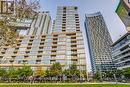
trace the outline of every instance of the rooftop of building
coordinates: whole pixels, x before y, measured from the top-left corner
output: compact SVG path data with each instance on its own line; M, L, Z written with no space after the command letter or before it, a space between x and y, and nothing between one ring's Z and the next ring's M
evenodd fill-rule
M63 7L71 8L75 8L73 7L79 8L76 6L56 6L59 8L65 8Z
M92 17L102 15L101 12L94 12L96 13L86 14L85 13L85 17Z
M130 32L128 32L125 34L120 38L111 45L114 46L115 45L121 41L125 38L126 38L126 35L127 37L130 33Z

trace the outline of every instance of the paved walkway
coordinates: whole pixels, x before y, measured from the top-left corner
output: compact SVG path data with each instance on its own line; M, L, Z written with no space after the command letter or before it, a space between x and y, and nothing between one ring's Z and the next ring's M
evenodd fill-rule
M78 85L83 84L123 84L130 85L130 83L121 83L111 82L107 82L93 83L88 82L84 83L33 83L33 85L67 85L65 84L69 85L80 84ZM0 83L0 85L18 85L22 84L27 85L31 85L31 83Z

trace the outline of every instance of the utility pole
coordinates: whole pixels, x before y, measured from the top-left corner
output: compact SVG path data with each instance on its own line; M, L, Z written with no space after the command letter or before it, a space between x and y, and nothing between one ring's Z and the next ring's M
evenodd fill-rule
M115 74L113 74L116 84L118 83L117 79Z
M79 62L80 66L80 70L79 68L80 72L80 84L81 82L81 63L79 59L80 64Z
M100 80L103 81L102 76L102 70L101 69L102 65L100 65L100 73L99 71L100 75Z
M100 69L99 71L101 72L99 72L100 74L100 80L103 81L102 76L102 59L100 58L99 57L100 61L100 67L99 65Z
M87 77L87 81L89 81L89 75L88 77L89 73L88 75L88 70L86 71Z

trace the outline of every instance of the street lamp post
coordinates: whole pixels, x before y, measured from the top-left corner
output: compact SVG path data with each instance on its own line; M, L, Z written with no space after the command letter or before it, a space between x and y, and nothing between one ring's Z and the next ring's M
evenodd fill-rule
M117 79L115 74L113 74L116 84L118 83Z
M80 84L81 82L81 67L80 63L81 64L79 59L79 66L80 70L79 68L80 72Z
M99 71L100 75L100 80L103 81L102 76L102 70L101 69L102 65L100 65L100 73Z
M100 61L100 67L99 65L100 69L100 73L99 71L100 75L100 80L103 81L102 76L102 59L100 58L99 57Z

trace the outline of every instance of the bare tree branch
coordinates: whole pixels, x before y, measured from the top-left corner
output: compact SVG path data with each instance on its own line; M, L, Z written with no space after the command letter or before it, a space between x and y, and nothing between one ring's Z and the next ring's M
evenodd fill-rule
M34 18L37 14L39 7L40 9L39 0L30 0L30 2L29 2L26 0L15 0L15 7L16 5L15 9L13 7L9 7L9 9L15 10L16 13L15 15L13 14L0 14L0 47L6 44L11 45L17 42L16 39L18 36L18 34L16 32L16 28L14 25L12 28L11 24L12 22L16 22L17 24L17 19L23 20L21 19L27 19ZM12 4L11 6L13 6Z

